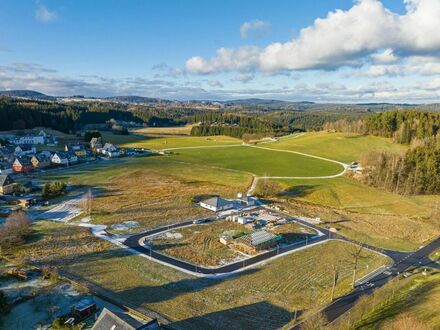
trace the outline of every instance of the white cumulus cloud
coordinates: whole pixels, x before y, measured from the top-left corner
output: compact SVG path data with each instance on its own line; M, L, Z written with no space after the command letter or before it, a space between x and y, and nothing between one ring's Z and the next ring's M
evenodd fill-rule
M358 67L368 61L373 61L384 64L403 58L411 56L433 56L440 53L440 20L440 0L404 0L406 7L406 13L402 15L395 13L388 9L378 0L358 0L349 10L336 10L329 12L325 18L317 18L312 25L302 29L298 36L286 42L275 42L263 48L247 46L235 49L220 48L212 58L194 57L187 60L185 69L189 72L205 74L226 71L255 69L268 72L315 69L334 69L344 66Z

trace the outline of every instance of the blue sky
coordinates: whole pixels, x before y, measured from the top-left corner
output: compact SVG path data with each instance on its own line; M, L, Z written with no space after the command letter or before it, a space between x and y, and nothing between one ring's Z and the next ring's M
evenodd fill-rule
M225 99L255 97L328 102L436 102L440 94L440 40L438 36L440 9L440 0L358 0L285 1L213 0L208 1L76 0L1 0L0 8L0 89L33 89L53 95L67 95L80 94L91 96L124 95L128 94L179 99Z

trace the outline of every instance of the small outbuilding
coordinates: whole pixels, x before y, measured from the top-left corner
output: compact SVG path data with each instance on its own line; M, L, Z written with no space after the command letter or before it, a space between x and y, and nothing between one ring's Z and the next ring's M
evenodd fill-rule
M262 230L260 230L241 237L236 239L236 243L245 247L245 249L249 250L253 252L258 251L276 246L283 236L278 235Z

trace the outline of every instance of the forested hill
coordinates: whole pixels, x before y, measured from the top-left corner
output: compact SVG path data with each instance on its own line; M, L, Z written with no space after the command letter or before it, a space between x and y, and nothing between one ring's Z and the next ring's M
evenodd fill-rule
M326 124L326 129L336 130L361 134L369 134L391 138L397 143L408 145L408 151L402 155L383 151L376 151L362 155L360 161L363 168L363 175L359 178L367 184L399 194L440 194L440 113L413 111L391 111L377 114L356 122L340 121Z
M143 123L153 126L168 126L181 124L179 117L182 115L177 112L173 115L168 116L164 111L153 109L150 111L135 107L129 109L125 106L120 104L104 103L88 103L84 102L67 104L63 103L18 99L6 97L0 97L0 130L4 131L15 129L30 129L39 126L48 127L65 132L74 132L81 129L85 124L100 124L105 123L111 119L128 122Z

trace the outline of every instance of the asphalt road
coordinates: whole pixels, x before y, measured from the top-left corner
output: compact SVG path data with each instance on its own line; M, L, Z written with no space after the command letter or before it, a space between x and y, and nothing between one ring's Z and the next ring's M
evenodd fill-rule
M352 291L346 295L336 300L321 311L331 323L354 306L357 300L363 295L372 293L375 289L384 285L390 280L412 268L421 267L427 267L440 268L439 265L433 262L429 259L429 255L434 251L440 247L440 237L431 242L427 245L412 253L407 253L379 248L366 244L353 241L337 234L331 232L325 228L319 227L299 219L295 218L295 221L306 226L311 227L325 234L310 241L269 251L242 261L215 268L207 268L199 266L161 254L146 246L141 245L139 241L146 237L173 229L182 227L192 225L194 221L188 221L159 228L129 237L124 243L126 246L160 261L179 267L192 272L210 275L218 275L233 272L284 253L303 247L307 244L315 243L331 239L338 239L349 242L360 244L368 249L376 251L385 255L392 259L394 265L382 269L368 278L360 284ZM301 329L301 324L297 324L293 329ZM211 222L216 219L210 219Z
M132 249L138 252L165 263L196 273L208 275L219 275L233 272L273 257L305 246L309 244L320 242L328 239L328 236L321 236L293 245L278 248L255 256L247 259L216 268L207 268L192 264L163 254L140 244L140 240L146 237L173 229L187 226L193 224L193 221L187 221L168 226L157 228L150 231L134 235L126 239L123 244ZM209 221L216 221L213 218Z
M321 312L325 315L328 321L332 322L353 307L357 300L363 295L372 293L375 289L384 285L390 280L412 268L421 267L427 267L440 268L438 264L429 259L429 255L437 249L440 248L440 237L431 242L427 245L413 253L404 253L387 250L385 251L387 255L392 256L394 264L391 268L385 269L370 279L365 283L357 287L348 294L340 298L324 308ZM297 324L293 329L301 329L301 324Z

